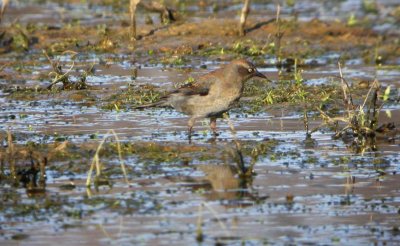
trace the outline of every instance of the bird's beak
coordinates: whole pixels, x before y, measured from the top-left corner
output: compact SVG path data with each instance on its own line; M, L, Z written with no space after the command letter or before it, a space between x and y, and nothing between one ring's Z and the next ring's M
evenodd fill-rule
M254 76L266 79L267 80L270 82L272 81L268 79L265 75L261 73L257 70L256 70L254 74Z
M257 69L254 74L254 76L256 76L262 78L267 78L264 74L260 73Z

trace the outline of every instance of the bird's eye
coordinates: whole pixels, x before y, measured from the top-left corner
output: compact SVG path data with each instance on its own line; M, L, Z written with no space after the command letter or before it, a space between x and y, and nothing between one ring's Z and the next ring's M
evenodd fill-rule
M249 73L253 73L254 69L253 68L249 68L248 71Z

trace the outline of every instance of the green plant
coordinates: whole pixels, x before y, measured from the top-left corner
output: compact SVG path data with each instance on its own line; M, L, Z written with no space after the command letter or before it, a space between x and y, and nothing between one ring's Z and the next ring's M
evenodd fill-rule
M378 12L378 6L376 1L374 0L363 0L361 5L362 9L365 13L377 14Z
M347 21L347 25L351 27L356 25L358 24L358 20L356 18L354 13L351 13L351 14L348 19Z
M378 123L379 115L384 104L389 98L391 90L390 86L387 87L382 95L380 95L380 85L377 79L375 79L368 91L361 105L356 105L353 100L352 89L343 76L340 62L339 64L339 70L342 87L343 96L345 111L342 116L331 116L319 109L318 110L324 122L322 125L312 130L314 132L324 126L329 125L337 128L340 122L342 123L342 127L336 131L335 138L349 138L353 140L352 142L358 152L363 152L367 149L370 148L374 149L375 138L378 133L383 130L383 127L392 128L392 125L379 126Z
M70 89L74 89L78 90L87 88L86 79L87 77L93 74L93 70L94 64L90 67L82 72L79 77L76 81L71 81L70 74L75 66L75 58L78 53L71 51L65 51L61 54L71 54L72 63L68 69L64 73L63 67L60 60L52 60L49 56L45 50L43 50L43 53L46 57L51 65L53 70L48 74L51 79L51 84L46 88L50 90L58 83L62 82L62 89L65 90Z

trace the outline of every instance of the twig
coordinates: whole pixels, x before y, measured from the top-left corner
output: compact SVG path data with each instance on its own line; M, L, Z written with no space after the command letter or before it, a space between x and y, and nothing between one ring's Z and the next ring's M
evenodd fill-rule
M40 161L40 177L39 181L44 187L45 183L46 176L45 172L45 169L47 165L47 161L48 161L47 157L43 157Z
M278 24L280 20L280 6L278 3L277 7L276 18L276 23Z
M275 45L276 47L276 54L275 54L277 58L277 64L280 68L281 64L281 40L283 36L284 33L281 31L281 27L280 12L281 8L279 4L277 6L276 19L277 31L275 35L276 41Z
M202 224L203 220L203 204L200 204L199 207L199 213L197 223L196 235L196 239L198 242L202 242L203 240Z
M0 12L0 23L1 23L3 15L9 2L9 0L2 0L2 2Z
M131 40L133 41L137 39L136 26L136 10L138 3L139 5L140 0L130 0L130 9L129 7L130 16L131 36Z
M13 63L14 62L8 62L4 64L0 67L0 72L1 72L7 67L11 66Z
M342 90L344 95L344 100L348 113L350 113L350 104L353 108L354 106L353 101L351 93L349 84L347 82L344 78L343 75L340 60L338 63L340 77L342 86ZM348 92L349 94L346 93Z
M372 90L375 86L379 86L378 83L377 79L375 79L368 92L361 107L364 108L368 98L369 98L369 96Z
M243 157L241 149L241 146L236 136L236 131L233 124L226 113L224 113L223 116L223 118L227 120L231 131L233 136L233 141L235 144L236 148L236 152L239 158L238 161L239 169L242 173L246 173L244 160Z
M244 4L242 8L240 20L239 27L239 34L240 36L244 36L245 34L245 25L248 15L250 11L250 0L244 0Z
M59 67L59 62L55 62L51 60L51 59L47 53L46 50L43 50L43 53L48 60L51 65L53 69L53 71L49 73L49 76L52 77L54 76L54 78L50 85L46 88L49 89L51 89L55 84L59 82L63 82L64 86L65 87L68 81L69 84L68 78L68 74L71 72L75 65L75 61L73 60L71 65L68 70L64 73L63 74L60 65ZM74 56L79 53L73 51L67 50L62 53L62 55L65 54L70 53Z
M369 111L370 110L372 106L373 113L372 111L372 118L370 121L370 125L369 127L373 129L376 129L376 125L378 122L379 111L380 111L384 104L384 101L381 105L377 110L377 104L379 88L379 84L374 92L373 97L371 101L371 103L369 107ZM370 115L368 110L368 116Z
M217 220L220 226L224 231L226 235L227 236L231 235L230 234L225 225L221 220L218 215L216 211L210 206L207 203L203 202L202 205L204 205L213 215Z
M7 151L8 159L10 166L10 171L12 178L13 179L15 180L17 178L16 174L15 163L15 150L13 142L12 135L10 130L8 130L7 133L7 142L8 146Z

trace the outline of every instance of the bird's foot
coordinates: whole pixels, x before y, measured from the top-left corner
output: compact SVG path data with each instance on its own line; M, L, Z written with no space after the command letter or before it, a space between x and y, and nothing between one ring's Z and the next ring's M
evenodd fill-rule
M189 127L188 132L188 140L189 144L191 144L192 132L192 127Z
M212 144L215 144L217 140L218 139L214 136L210 138L205 142Z

